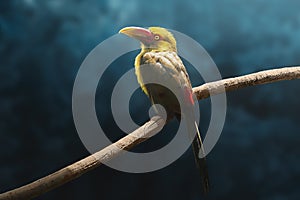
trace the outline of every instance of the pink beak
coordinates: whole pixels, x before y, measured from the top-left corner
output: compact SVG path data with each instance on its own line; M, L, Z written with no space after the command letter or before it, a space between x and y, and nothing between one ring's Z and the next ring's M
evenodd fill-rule
M153 42L153 35L151 31L147 29L139 27L126 27L122 29L118 32L124 34L130 37L134 38L138 40L144 44L151 44L149 43Z

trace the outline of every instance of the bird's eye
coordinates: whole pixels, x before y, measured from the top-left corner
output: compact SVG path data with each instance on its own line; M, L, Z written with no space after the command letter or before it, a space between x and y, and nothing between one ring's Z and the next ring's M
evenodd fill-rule
M154 38L157 42L160 38L159 35L155 35Z

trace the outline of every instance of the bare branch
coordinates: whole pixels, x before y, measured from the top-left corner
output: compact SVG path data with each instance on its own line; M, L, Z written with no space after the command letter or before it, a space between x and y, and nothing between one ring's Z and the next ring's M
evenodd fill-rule
M300 79L300 67L284 67L286 68L275 69L263 71L233 78L229 78L218 81L207 83L197 87L194 87L193 90L194 94L196 95L198 100L204 99L214 95L220 94L220 93L224 92L224 86L226 91L231 91L247 87L252 86L270 83L286 80Z
M40 179L28 184L10 191L0 194L0 200L23 199L31 199L38 196L77 178L87 172L112 159L124 150L128 150L147 139L161 130L165 124L163 119L159 116L155 116L148 122L130 134L105 148L87 157L62 169ZM231 91L251 86L275 82L285 80L300 79L300 67L288 67L286 68L276 69L259 72L243 76L232 78L230 78L204 84L198 87L193 88L193 90L199 100L224 92L224 86L226 91Z
M133 147L142 142L153 135L159 132L163 127L165 123L163 119L159 117L155 116L148 122L136 130L116 142L97 152L60 170L54 173L28 184L16 189L7 192L0 195L0 200L19 199L30 199L38 196L57 187L74 179L106 162L110 160L121 153L123 150L127 150Z

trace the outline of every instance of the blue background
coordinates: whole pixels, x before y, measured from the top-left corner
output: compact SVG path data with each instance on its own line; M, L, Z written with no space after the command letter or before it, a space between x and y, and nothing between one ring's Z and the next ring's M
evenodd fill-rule
M300 22L299 1L293 0L252 1L240 0L214 1L204 0L167 1L113 0L108 1L85 0L48 0L12 0L0 2L0 193L30 182L57 170L88 155L76 132L72 117L71 103L72 87L78 69L85 56L98 44L124 27L129 25L144 26L158 25L185 33L203 45L216 63L224 78L236 76L262 70L286 66L292 66L300 63ZM212 190L206 199L300 199L300 147L299 102L300 84L299 80L295 80L254 87L228 93L228 110L224 130L215 148L208 156L209 171L211 178ZM172 165L161 170L145 174L130 174L121 172L102 166L67 184L42 196L38 199L201 199L200 184L191 149ZM113 83L127 70L132 67L136 52L117 61L108 72L101 88L109 94ZM111 134L112 140L120 138L122 134L112 121L110 112L106 109L109 104L109 97L97 95L97 111L108 116L101 122ZM142 123L147 120L149 101L140 91L134 95L136 106L132 106L131 111L137 122ZM201 128L205 129L209 116L209 100L205 100L201 103L203 110ZM165 133L155 143L166 142L172 137ZM151 147L156 146L149 141L145 146ZM193 86L202 82L193 80ZM175 121L168 126L177 126ZM143 150L143 146L136 149Z

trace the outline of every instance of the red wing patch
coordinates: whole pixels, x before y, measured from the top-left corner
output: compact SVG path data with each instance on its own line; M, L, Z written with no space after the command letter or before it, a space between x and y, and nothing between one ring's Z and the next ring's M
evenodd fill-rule
M185 87L184 90L184 95L185 101L191 103L193 105L194 105L194 101L192 92L189 88Z

